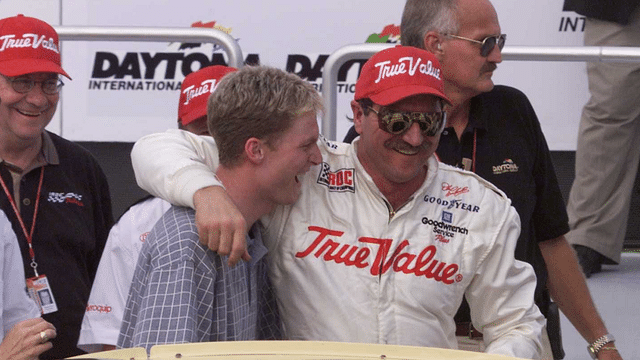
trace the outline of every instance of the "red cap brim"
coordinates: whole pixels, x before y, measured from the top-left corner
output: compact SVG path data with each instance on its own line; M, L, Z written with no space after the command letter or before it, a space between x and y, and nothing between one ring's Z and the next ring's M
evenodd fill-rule
M451 106L451 101L441 92L434 88L429 86L415 85L401 85L396 87L388 88L381 92L374 95L370 95L369 98L375 103L383 106L387 106L410 96L423 94L428 95L434 95L440 97Z
M51 72L59 74L71 79L71 77L58 65L51 61L43 59L17 59L13 60L0 61L0 71L3 75L13 77L32 73L43 72Z

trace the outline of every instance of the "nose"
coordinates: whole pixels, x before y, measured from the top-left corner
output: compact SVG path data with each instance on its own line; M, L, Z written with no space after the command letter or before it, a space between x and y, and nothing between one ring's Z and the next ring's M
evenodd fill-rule
M48 104L49 100L48 95L44 93L41 86L43 84L35 84L35 85L26 95L26 99L27 101L40 109Z
M420 127L418 123L413 123L407 131L402 135L402 139L407 143L415 147L421 146L424 141L424 136L421 131Z
M494 63L501 63L502 61L502 57L501 50L498 46L497 44L496 44L487 57L487 61Z
M319 148L317 144L314 144L313 148L309 157L309 161L314 165L319 165L322 161L322 156Z

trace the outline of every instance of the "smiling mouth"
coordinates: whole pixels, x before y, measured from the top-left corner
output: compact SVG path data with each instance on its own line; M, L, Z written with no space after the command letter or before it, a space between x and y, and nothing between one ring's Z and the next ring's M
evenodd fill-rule
M406 156L413 156L418 154L423 148L423 146L414 147L409 145L405 143L403 144L398 143L394 144L390 144L389 149Z
M429 149L427 146L428 142L427 138L420 146L413 146L406 142L400 139L396 138L392 138L384 142L384 147L389 150L394 151L403 155L408 156L413 156L419 154L423 150Z
M16 109L19 113L25 116L32 117L36 117L42 114L42 112L28 112L21 110Z
M404 155L411 156L416 155L419 151L419 149L415 148L413 149L393 149L397 152Z

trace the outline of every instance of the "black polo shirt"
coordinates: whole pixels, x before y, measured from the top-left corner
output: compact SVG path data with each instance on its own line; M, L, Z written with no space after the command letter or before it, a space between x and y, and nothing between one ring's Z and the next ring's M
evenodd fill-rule
M462 167L464 158L476 160L471 169L506 193L521 218L521 233L516 249L515 258L532 264L538 278L536 293L536 302L545 315L549 299L546 291L547 271L537 242L553 239L565 234L569 231L565 202L560 191L548 148L537 117L530 103L524 94L518 90L507 86L495 86L493 90L473 98L471 104L469 123L459 142L453 128L447 128L443 131L437 151L440 160L445 163Z
M84 353L77 346L80 329L90 291L98 265L113 219L107 179L95 158L85 149L48 131L44 136L43 153L45 162L42 186L32 243L38 272L47 276L58 311L43 315L44 319L54 324L58 336L52 340L54 347L41 355L39 359L59 359ZM24 174L20 180L20 212L28 231L31 227L42 166L38 166ZM0 194L0 206L11 222L21 248L26 278L34 276L26 238L7 196L3 190ZM12 176L7 163L0 160L0 173L10 193L14 193Z

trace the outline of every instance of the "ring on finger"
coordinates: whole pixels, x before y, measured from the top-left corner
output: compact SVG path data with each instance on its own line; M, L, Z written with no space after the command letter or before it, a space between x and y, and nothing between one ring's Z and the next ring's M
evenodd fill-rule
M47 335L46 336L46 331L41 331L40 333L41 343L46 343L49 339Z

